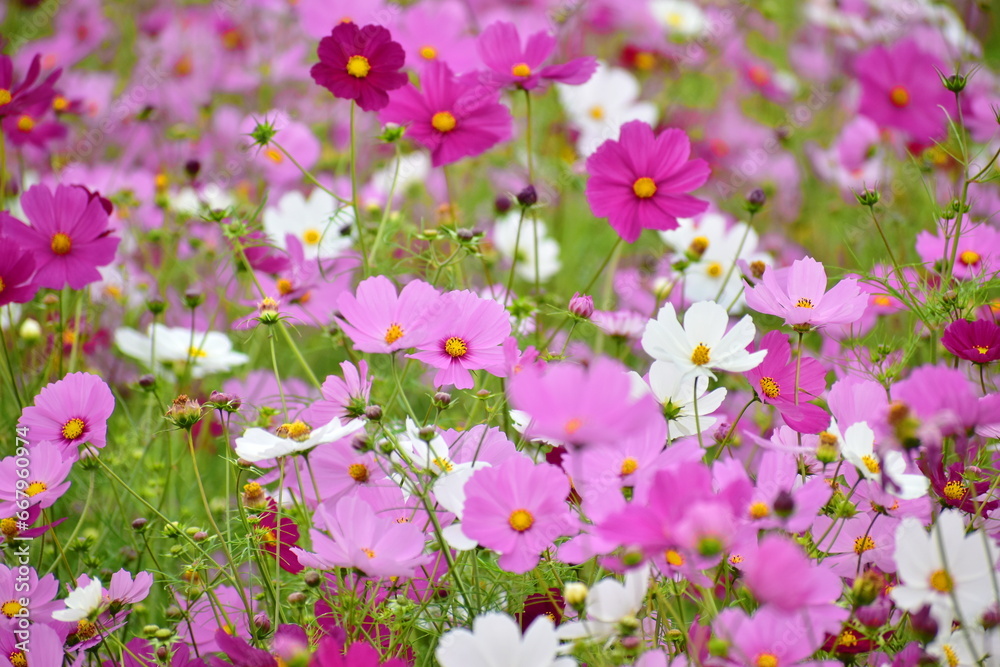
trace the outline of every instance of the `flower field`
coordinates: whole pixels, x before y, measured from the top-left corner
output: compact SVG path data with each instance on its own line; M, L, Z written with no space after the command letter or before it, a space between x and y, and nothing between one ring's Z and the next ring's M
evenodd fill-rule
M208 0L8 0L0 10L0 667L422 667L926 667L1000 667L1000 75L1000 8L977 0Z

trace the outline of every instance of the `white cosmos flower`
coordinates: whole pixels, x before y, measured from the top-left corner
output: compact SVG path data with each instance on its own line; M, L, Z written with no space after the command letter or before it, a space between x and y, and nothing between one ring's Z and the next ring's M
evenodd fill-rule
M707 26L707 17L697 4L680 0L652 0L649 4L650 10L656 20L661 24L668 34L675 34L687 37L697 36L704 32Z
M906 462L902 453L894 450L886 451L880 462L874 451L874 431L864 422L858 422L849 426L841 439L841 451L844 459L856 467L865 478L881 483L883 474L899 488L894 488L892 484L885 486L888 492L900 498L907 500L923 497L927 494L929 481L925 476L918 474L905 474ZM831 433L838 435L835 422Z
M993 579L996 560L996 548L989 537L978 531L967 534L961 512L942 510L931 532L927 533L920 521L912 517L904 518L896 530L894 558L900 583L892 589L890 596L900 608L909 611L916 611L925 605L930 605L932 615L943 630L950 628L953 620L960 615L967 626L975 626L982 613L995 602Z
M337 441L364 428L364 421L359 419L343 422L334 417L330 423L316 429L311 429L301 421L284 424L279 428L280 436L260 428L250 428L240 437L236 439L235 450L238 456L253 463L307 451L319 445Z
M150 370L180 373L185 364L191 363L191 376L197 379L216 372L224 372L249 361L249 357L242 353L233 351L230 339L222 332L194 332L193 337L190 329L183 327L168 327L158 323L150 326L146 334L124 327L116 330L114 337L115 343L121 352L148 367L155 357L155 368Z
M658 113L656 106L652 103L639 101L640 85L637 79L627 70L609 67L605 62L599 62L597 70L586 83L579 85L555 84L563 108L580 134L577 144L578 153L583 157L590 156L605 140L618 138L621 126L625 123L634 120L640 120L652 125L656 124Z
M577 664L572 658L557 657L558 641L552 622L547 616L540 616L535 619L522 636L519 624L507 614L493 612L481 615L474 619L472 631L462 628L450 630L440 638L435 655L441 667L572 667Z
M686 311L683 328L679 322L673 304L667 304L661 308L656 318L648 322L642 338L643 349L656 360L673 362L681 371L683 378L715 377L712 369L733 372L745 372L759 365L767 354L765 349L750 354L746 349L755 336L755 327L750 316L745 316L727 332L729 317L725 307L711 301L702 301L691 305Z
M266 208L263 215L264 229L278 247L286 248L286 234L297 238L302 244L306 259L324 259L337 257L350 248L353 242L351 235L354 227L354 217L351 209L339 203L330 195L316 187L307 200L300 191L290 191L283 195L276 206Z
M622 621L634 618L642 607L648 588L650 573L649 563L625 574L624 584L613 578L605 578L590 589L586 598L584 619L563 623L556 632L560 639L573 640L588 637L601 640L610 638L616 635Z
M84 585L78 587L70 593L64 601L65 609L52 612L52 618L59 621L75 623L88 617L99 608L102 602L102 585L99 579L94 578Z
M947 667L977 667L981 665L996 665L998 658L997 654L990 651L987 645L987 637L981 628L974 626L960 627L950 632L940 631L933 642L927 646L927 653L938 658L941 665ZM991 656L993 661L987 661Z
M559 244L548 236L545 224L541 220L537 222L538 239L536 256L533 220L527 214L521 224L520 237L518 239L518 228L521 212L512 211L496 221L493 230L493 242L498 251L509 260L513 260L516 251L517 261L514 272L522 279L530 282L535 280L535 265L537 256L539 279L544 282L559 272L561 265L559 258Z
M664 406L664 413L669 422L670 435L690 436L697 433L696 428L699 424L703 432L715 424L717 419L709 415L720 407L727 394L726 388L718 388L709 392L707 382L698 386L697 409L698 419L696 424L694 396L694 377L684 378L680 369L669 361L654 361L649 372L649 385L635 372L630 373L634 383L638 381L639 385L652 393L658 402Z
M405 432L399 436L398 440L400 448L406 455L406 461L398 454L393 454L394 459L408 464L417 471L428 471L439 474L451 472L458 469L469 467L472 464L457 464L451 461L449 445L436 430L434 434L428 441L420 436L420 428L411 418L407 417Z
M441 533L450 546L461 551L471 550L478 546L478 542L466 536L461 528L461 522L464 512L465 493L464 486L476 471L485 468L491 467L491 464L484 461L478 461L472 464L462 467L439 477L435 482L432 488L433 494L439 505L456 516L456 521L443 529Z

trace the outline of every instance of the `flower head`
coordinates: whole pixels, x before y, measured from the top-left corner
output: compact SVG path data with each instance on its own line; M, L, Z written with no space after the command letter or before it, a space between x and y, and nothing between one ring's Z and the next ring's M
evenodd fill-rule
M65 609L52 612L52 618L58 621L75 622L85 619L98 609L103 601L103 588L99 579L94 578L84 585L77 588L70 593L65 600Z
M810 257L795 261L789 269L769 269L765 271L761 282L746 291L745 297L748 306L759 312L783 317L786 323L802 331L830 324L849 324L857 321L863 316L868 304L868 295L861 292L854 278L845 278L827 292L827 278L824 265Z
M970 321L962 319L952 323L946 328L941 340L945 348L957 357L979 364L985 364L1000 359L1000 325L988 320L982 320Z
M826 387L825 376L827 372L817 360L803 356L799 363L791 358L791 347L787 335L777 331L772 331L765 335L761 342L760 349L767 350L767 354L760 365L745 374L759 399L763 402L775 406L786 423L800 433L817 433L829 423L829 416L823 409L808 402L821 396ZM798 396L794 395L798 386Z
M440 640L435 656L442 667L470 667L476 665L489 665L493 667L571 667L577 663L571 658L565 657L557 658L558 640L551 620L545 616L538 617L522 636L518 623L506 614L491 612L476 617L471 631L461 628L450 630Z
M236 438L235 449L237 455L246 460L254 463L308 451L319 445L335 442L364 428L364 421L357 419L344 423L334 417L330 422L314 430L302 421L289 422L279 426L275 434L256 427L248 429L241 437Z
M400 71L405 61L405 54L402 47L396 42L392 41L390 32L383 27L376 25L359 26L352 22L340 22L333 30L331 34L321 40L318 49L319 62L311 68L311 74L316 83L326 88L338 98L354 100L364 111L377 111L384 108L389 102L388 92L406 85L408 77Z
M631 243L637 240L643 229L669 230L678 227L677 218L694 216L706 210L709 203L686 194L705 183L710 175L708 164L702 159L690 160L690 141L681 129L668 129L655 136L651 125L641 121L632 121L622 125L619 141L607 140L587 159L587 170L590 174L585 195L595 216L608 218L609 223L624 240Z
M378 275L360 282L354 295L347 293L341 295L337 302L342 318L337 321L359 351L375 353L386 353L413 347L422 340L424 320L431 306L439 297L438 291L432 286L420 280L414 280L407 284L397 296L396 288L388 278Z
M79 372L66 375L63 379L45 386L35 398L35 404L24 409L19 425L27 427L32 438L39 442L45 440L61 446L64 455L70 460L76 461L79 446L85 444L102 449L106 443L107 421L115 408L115 400L108 385L98 376Z
M39 285L34 279L36 271L36 263L34 257L23 249L15 240L2 237L2 230L11 224L20 224L4 212L0 212L0 307L13 303L25 303L31 301L39 289Z
M539 87L545 80L569 84L578 84L586 82L597 68L597 60L593 57L576 58L564 64L544 66L557 45L555 38L546 32L536 32L529 37L526 45L522 46L521 38L514 24L507 22L494 22L481 32L477 41L478 52L483 62L489 69L485 85L496 88L511 86L529 90Z

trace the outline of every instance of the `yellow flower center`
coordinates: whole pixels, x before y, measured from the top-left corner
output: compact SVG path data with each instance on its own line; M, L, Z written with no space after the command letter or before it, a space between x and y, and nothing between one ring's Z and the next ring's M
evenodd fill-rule
M434 114L431 121L432 126L438 131L444 133L452 131L456 126L457 122L454 116L449 111L441 111Z
M304 244L312 246L316 245L320 242L322 235L318 229L310 228L303 232L302 236Z
M35 121L28 115L24 114L19 117L17 123L17 127L20 131L25 132L29 132L33 129L35 125Z
M906 107L909 104L910 96L906 88L902 86L895 86L890 91L889 97L891 102L895 107L900 108Z
M722 275L723 271L723 267L721 263L717 262L712 262L707 265L706 271L709 276L713 278L716 278Z
M365 483L369 478L369 472L366 465L359 463L349 465L348 470L348 474L353 480L359 483Z
M622 477L630 475L638 469L639 465L638 461L632 457L628 457L623 460L620 469L620 473Z
M942 651L949 667L958 667L960 660L958 655L954 648L950 645L946 644L942 646Z
M854 551L857 555L861 555L863 553L876 547L875 541L869 536L862 536L855 539L854 544Z
M650 177L641 177L634 182L633 187L634 194L641 199L645 199L653 197L657 190L655 182Z
M990 348L987 346L974 346L973 349L974 349L978 352L983 355L987 354ZM0 289L2 289L2 286L0 286Z
M755 65L748 68L748 76L752 83L758 86L766 86L770 81L770 74L767 69L761 66Z
M362 548L361 550L369 559L373 559L376 555L374 551L368 548Z
M710 362L710 348L701 343L693 350L691 357L691 362L696 365L703 366Z
M850 647L857 645L858 639L856 635L849 630L844 630L839 636L836 643L837 646Z
M532 514L525 509L518 509L511 513L509 520L510 527L516 531L521 532L527 531L534 524L534 518Z
M731 564L736 565L741 563L745 560L741 555L737 554L730 555L729 561Z
M427 60L434 60L437 56L437 50L433 47L428 45L421 48L419 52L420 56Z
M284 156L277 149L270 148L265 151L265 156L269 159L276 164L280 164L284 161Z
M404 336L404 330L396 323L392 323L387 330L384 338L385 344L392 344Z
M947 483L944 487L943 491L945 496L950 499L956 501L962 499L967 494L968 490L965 484L960 481L954 480Z
M9 618L15 617L24 607L16 600L10 600L0 605L0 613L1 613Z
M763 377L760 381L761 390L767 398L777 398L780 394L780 386L772 377Z
M62 256L68 254L72 247L72 240L68 235L62 232L58 232L52 236L50 247L54 254Z
M349 59L345 70L352 76L356 78L363 78L367 76L371 69L371 65L366 57L359 55L355 55Z
M862 457L862 461L870 473L874 474L878 474L881 470L879 461L871 455L866 455Z
M276 286L279 293L283 296L287 295L294 291L294 287L291 281L285 278L277 279Z
M665 16L666 21L671 27L678 28L682 27L684 23L684 17L681 13L674 11L676 12L670 12Z
M65 97L61 96L56 96L53 100L53 109L58 112L64 111L69 105L69 101Z
M683 565L685 561L683 556L677 551L673 549L670 549L665 552L665 558L666 562L672 566L677 567Z
M891 301L889 297L885 295L879 295L873 298L874 304L883 307L887 307L891 305Z
M824 431L819 434L819 441L821 445L830 446L834 446L837 444L838 440L837 436L829 431Z
M193 72L193 59L189 54L185 54L175 62L173 69L174 74L180 77L185 77L189 75Z
M981 261L981 255L975 251L969 250L965 250L959 255L959 260L963 265L970 266L977 264Z
M206 358L208 355L206 351L199 347L193 346L189 348L188 355L191 358Z
M25 490L26 495L32 497L47 490L47 486L46 483L39 481L31 482Z
M929 582L930 587L937 591L944 593L950 593L954 587L954 583L952 578L948 572L944 570L937 570L930 575Z
M454 358L458 358L462 357L467 353L468 349L466 342L462 339L458 337L449 337L445 343L445 352Z
M454 468L454 464L446 458L436 457L430 462L444 472L451 472Z
M0 88L0 106L2 106L10 103L12 99L12 96L10 91L6 89Z
M95 636L97 632L97 628L95 624L86 619L81 619L78 623L76 632L74 633L79 640L86 640Z
M85 429L85 424L83 420L79 418L72 418L65 423L62 428L61 431L63 438L67 440L74 440L81 437Z
M689 246L688 251L692 254L701 257L710 246L710 240L704 236L698 236L693 238Z
M518 63L512 67L511 72L513 76L522 77L527 77L531 75L532 71L530 67L525 63Z
M6 518L0 521L0 530L5 536L10 537L16 536L19 532L16 519L12 518Z
M0 277L0 293L2 293L3 292L5 288L5 284L2 277Z
M590 108L588 113L591 118L598 121L602 120L605 116L605 111L601 105L595 105Z
M800 298L796 303L796 307L807 308L814 308L813 302L809 299L804 298Z
M572 435L576 433L583 425L583 420L575 417L568 420L565 425L565 431L568 435Z
M15 650L9 654L9 659L13 667L27 667L27 660L25 654L19 650Z
M770 514L770 510L767 504L761 501L752 503L749 509L749 514L751 518L756 520L764 518Z
M276 429L276 433L279 437L300 441L307 439L311 432L311 428L305 423L297 419L296 421L288 423L284 423Z
M645 51L641 51L635 54L635 65L637 69L645 71L651 70L656 65L656 57L653 53Z
M754 663L756 667L778 667L779 665L778 658L774 654L768 653L763 653L758 655Z

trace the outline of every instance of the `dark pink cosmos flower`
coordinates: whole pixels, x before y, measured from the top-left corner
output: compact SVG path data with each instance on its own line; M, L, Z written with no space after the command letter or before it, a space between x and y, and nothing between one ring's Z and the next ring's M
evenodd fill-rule
M41 55L35 55L24 78L19 82L15 81L12 59L6 55L0 55L0 119L21 114L28 107L39 103L46 107L50 105L55 95L54 84L61 74L61 70L57 70L52 73L43 81L39 83L38 80L41 69L40 63Z
M356 101L359 107L366 111L377 111L384 108L389 102L388 91L398 89L408 82L407 75L399 71L405 63L405 54L400 44L391 40L390 32L381 26L373 25L359 26L351 22L338 24L329 35L321 40L318 49L319 62L311 68L311 74L316 83L326 88L337 97Z
M607 140L587 159L587 170L590 175L585 195L595 216L608 218L609 223L624 240L630 243L635 242L643 229L668 230L678 228L677 218L694 216L707 210L708 202L686 194L707 182L710 171L707 163L701 159L690 160L690 141L681 129L668 129L655 136L652 127L643 121L632 121L622 126L619 141Z
M266 553L265 560L272 562L277 559L281 568L287 572L294 574L302 571L303 567L299 562L291 547L296 547L300 536L297 525L292 519L286 516L278 516L276 512L277 506L275 502L269 499L267 509L258 515L258 541L261 549Z
M1000 326L993 322L986 320L970 321L963 319L954 322L947 327L942 337L942 345L957 357L976 363L983 364L1000 359ZM0 299L4 296L0 292Z
M744 374L762 402L775 406L787 424L799 433L819 433L829 422L829 416L822 408L807 402L820 397L826 387L825 377L826 372L822 365L814 359L803 356L798 369L796 361L792 359L788 336L778 331L772 331L763 337L759 349L767 350L767 354L761 364ZM796 376L798 372L798 402L795 396ZM749 349L754 352L752 344Z
M431 60L425 67L419 90L411 84L393 94L390 103L380 114L380 121L408 124L407 135L430 150L433 167L452 163L464 157L479 155L498 143L510 139L512 132L512 119L508 108L498 101L499 92L476 83L474 76L455 77L446 63Z
M946 71L947 67L936 55L921 50L914 40L906 39L888 48L879 44L859 55L854 64L854 71L862 89L859 111L882 127L893 128L905 132L915 141L925 144L945 134L946 116L942 107L955 117L954 96L943 87L935 70Z
M31 300L38 290L38 285L34 280L36 265L34 258L13 240L0 235L0 307L12 303L25 303ZM0 212L0 230L6 229L10 224L21 224L4 212Z
M492 87L501 88L512 85L527 90L531 90L540 86L544 80L568 84L582 84L589 80L597 67L596 57L577 58L560 65L542 66L555 49L556 39L544 31L531 34L523 48L517 28L510 22L494 22L478 36L477 49L483 62L490 70L483 79L483 83Z
M109 216L99 196L93 195L82 187L57 185L54 194L47 186L35 185L26 191L20 201L31 226L26 225L9 216L0 218L0 233L13 238L28 252L33 253L38 265L35 279L39 287L57 289L67 286L78 290L102 279L98 268L113 262L120 239L111 235Z

